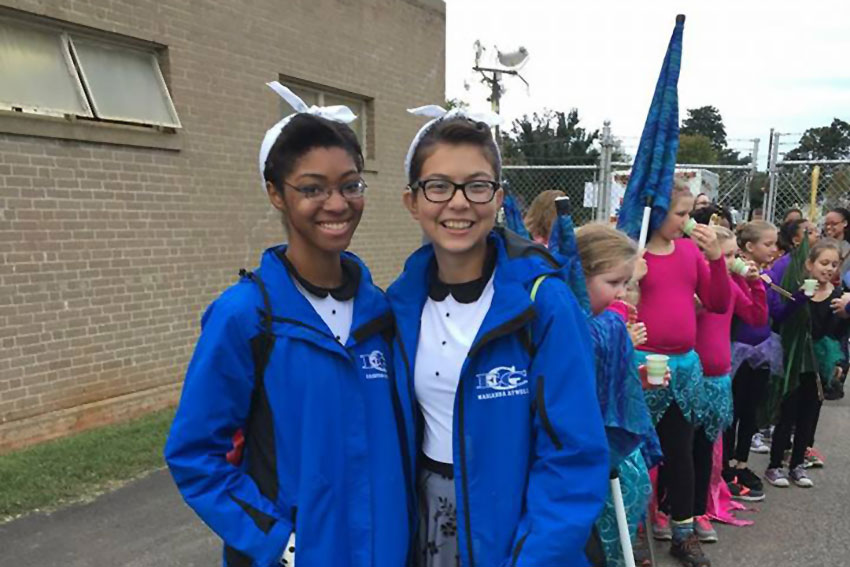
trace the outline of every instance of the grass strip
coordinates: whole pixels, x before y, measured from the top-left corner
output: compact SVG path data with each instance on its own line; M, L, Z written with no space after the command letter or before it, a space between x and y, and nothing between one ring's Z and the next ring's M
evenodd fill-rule
M44 443L0 456L0 522L35 510L54 508L62 504L84 499L164 465L162 450L174 412L173 408L152 413L130 422L89 430L75 435Z

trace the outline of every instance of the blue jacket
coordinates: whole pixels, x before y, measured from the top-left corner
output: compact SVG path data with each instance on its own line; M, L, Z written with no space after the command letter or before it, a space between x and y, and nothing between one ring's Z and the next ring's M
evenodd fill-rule
M597 400L592 346L584 314L561 276L559 268L543 248L506 231L493 231L488 240L497 249L493 300L464 363L455 399L453 434L453 463L457 503L458 533L461 564L465 567L530 566L587 566L584 549L607 494L609 472L607 442ZM415 398L414 369L421 315L427 296L427 273L434 256L433 246L425 245L408 259L403 273L387 292L398 323L394 357L408 446L420 448L423 423ZM533 304L529 293L538 275L548 275L539 288ZM411 467L415 470L415 454L411 454Z
M246 277L226 291L203 313L201 334L187 372L180 403L165 449L165 458L184 500L225 543L224 566L275 567L293 530L297 532L296 560L300 566L367 567L398 567L406 561L410 536L410 511L407 502L405 461L402 457L399 411L390 360L392 319L387 299L373 283L365 266L352 254L345 254L360 266L361 277L354 301L351 337L345 345L339 344L314 309L294 285L279 255L286 247L282 246L265 251L257 273L267 291L273 317L271 323L274 339L264 374L256 378L254 359L267 336L261 324L266 311L261 286ZM232 435L244 428L246 439L244 458L239 467L227 463L225 455L232 447Z

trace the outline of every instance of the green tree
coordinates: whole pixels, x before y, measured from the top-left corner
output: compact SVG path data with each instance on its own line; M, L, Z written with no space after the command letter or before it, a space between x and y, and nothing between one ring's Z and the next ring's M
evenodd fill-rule
M752 161L749 156L741 157L739 152L727 147L727 136L722 117L718 109L712 106L701 107L687 110L688 117L682 123L680 133L684 135L700 135L708 139L717 154L715 163L729 165L743 165ZM704 164L713 162L700 162Z
M686 164L718 164L718 152L714 147L708 137L700 134L680 134L677 158L677 163Z
M530 117L526 114L520 119L514 120L511 130L502 135L502 150L505 161L509 163L533 165L560 164L595 164L600 152L593 146L599 137L599 130L589 131L578 125L580 121L577 109L572 109L567 113L549 110L545 110L541 113L535 113Z
M718 153L723 149L727 147L727 140L725 128L722 117L718 109L712 106L705 106L687 110L688 117L682 123L680 133L684 135L701 135L708 139L711 145Z
M797 147L786 154L785 158L791 160L838 160L850 157L850 123L835 118L829 126L811 128L807 129L801 138Z

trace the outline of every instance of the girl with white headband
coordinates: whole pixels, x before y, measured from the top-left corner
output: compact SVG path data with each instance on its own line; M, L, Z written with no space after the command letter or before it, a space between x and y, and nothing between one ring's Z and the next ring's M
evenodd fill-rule
M395 361L408 445L414 448L410 465L417 472L418 531L414 565L430 567L465 567L587 565L584 549L607 494L608 474L607 444L595 392L593 350L582 311L561 276L560 265L540 246L493 226L504 196L500 185L501 159L490 129L496 117L426 106L411 112L438 117L421 129L412 143L405 162L409 184L403 201L430 241L407 260L403 273L387 292L397 321Z
M289 242L264 251L258 268L222 294L204 313L200 337L186 376L182 397L165 449L166 460L183 498L223 540L225 567L265 567L298 563L304 566L365 567L401 567L408 558L412 506L408 506L406 457L402 457L403 436L395 416L399 405L392 382L391 350L392 318L388 302L359 258L346 251L364 209L363 155L356 136L346 124L355 118L346 107L309 108L287 88L275 82L270 85L298 111L270 128L262 143L259 166L270 203L280 212Z

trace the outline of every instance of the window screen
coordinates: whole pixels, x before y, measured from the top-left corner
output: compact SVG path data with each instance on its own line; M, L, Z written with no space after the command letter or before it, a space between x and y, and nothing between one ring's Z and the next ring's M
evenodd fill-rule
M73 44L78 63L96 115L103 119L178 127L179 123L155 56L150 53L115 47L74 39Z
M92 115L67 52L66 38L61 33L26 27L17 27L0 19L0 72L2 76L0 83L0 102L3 106L18 107L28 111L88 116Z

